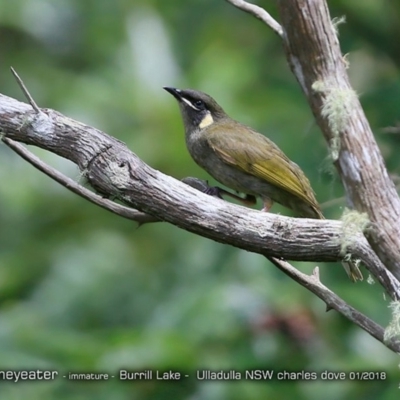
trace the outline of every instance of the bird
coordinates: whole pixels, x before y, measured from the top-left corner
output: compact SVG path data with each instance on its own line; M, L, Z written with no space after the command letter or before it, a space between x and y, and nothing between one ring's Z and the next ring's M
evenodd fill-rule
M247 126L231 118L217 102L209 95L201 91L190 89L179 89L171 87L164 87L178 102L184 126L186 146L193 160L219 182L235 191L246 195L245 203L255 203L255 198L261 198L263 205L262 211L268 212L274 202L278 203L292 210L296 216L305 218L324 219L322 212L308 178L297 164L290 160L278 146L267 137ZM362 275L355 263L345 261L344 266L350 278L354 281L363 279Z

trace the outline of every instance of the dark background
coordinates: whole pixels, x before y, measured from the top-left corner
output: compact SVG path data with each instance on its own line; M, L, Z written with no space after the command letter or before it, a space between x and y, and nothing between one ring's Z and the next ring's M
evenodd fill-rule
M178 384L153 381L125 383L116 379L102 383L71 382L61 377L52 382L0 383L0 399L177 399L204 400L288 398L307 399L397 399L400 376L397 356L334 311L326 313L324 304L259 256L213 242L160 222L140 227L86 202L41 174L3 145L0 152L0 369L51 369L64 375L70 372L104 372L117 375L119 370L172 369L194 376L197 369L242 371L256 368L295 371L387 371L388 379L384 382L323 381L209 382L187 379ZM0 2L0 93L26 101L8 68L12 65L20 74L39 106L58 110L68 116L94 126L123 141L150 166L175 177L195 176L215 182L191 160L185 147L180 116L175 100L161 88L165 85L202 90L214 96L230 115L262 132L276 142L307 174L327 217L339 219L345 205L343 188L329 160L327 148L302 94L287 65L279 38L259 21L221 0L114 0L15 0ZM329 1L332 17L347 16L347 22L339 26L341 46L350 63L349 73L392 175L399 173L399 135L385 129L398 123L400 94L400 2L374 0L353 2L334 0ZM323 283L384 327L390 320L389 302L381 288L366 281L352 285L339 264L319 264ZM33 148L44 160L78 181L81 175L75 165L52 154ZM314 263L295 263L300 270L311 273ZM258 1L277 17L273 1ZM291 213L275 205L272 212Z

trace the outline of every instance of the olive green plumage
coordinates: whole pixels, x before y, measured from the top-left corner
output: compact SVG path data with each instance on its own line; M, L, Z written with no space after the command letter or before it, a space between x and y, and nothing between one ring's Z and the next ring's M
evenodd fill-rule
M264 204L263 211L268 211L274 201L290 209L299 217L322 219L324 218L308 179L298 165L291 161L279 148L276 144L263 135L229 117L218 103L210 96L202 92L189 89L183 90L165 87L165 89L175 97L178 101L183 120L187 147L194 161L204 169L219 182L237 191L251 196L260 197ZM353 280L362 279L361 273L353 264L349 269L345 268Z

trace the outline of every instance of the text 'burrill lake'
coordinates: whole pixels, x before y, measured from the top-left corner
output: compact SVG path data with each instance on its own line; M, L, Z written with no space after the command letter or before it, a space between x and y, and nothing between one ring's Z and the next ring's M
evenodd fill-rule
M133 371L121 370L119 373L120 380L179 380L183 378L188 378L194 376L199 380L237 380L242 379L242 373L237 371L230 370L230 371L222 371L199 370L193 373L187 374L170 370L168 371L149 370L141 371Z

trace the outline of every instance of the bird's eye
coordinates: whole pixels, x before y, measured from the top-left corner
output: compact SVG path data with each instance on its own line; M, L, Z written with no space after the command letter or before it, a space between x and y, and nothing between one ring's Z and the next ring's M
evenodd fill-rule
M198 100L194 102L195 107L199 108L200 109L206 108L205 107L204 102L202 100Z

